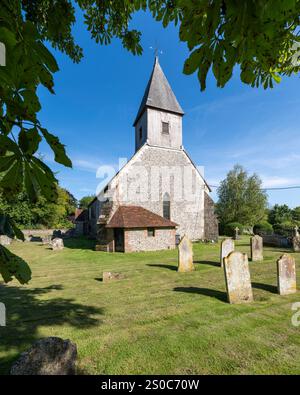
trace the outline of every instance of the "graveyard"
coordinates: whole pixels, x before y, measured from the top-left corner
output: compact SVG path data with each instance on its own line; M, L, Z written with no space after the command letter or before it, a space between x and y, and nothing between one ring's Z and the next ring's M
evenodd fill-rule
M39 242L23 243L15 242L8 248L29 262L33 272L32 281L27 286L21 286L16 281L0 287L0 299L7 305L7 327L3 329L3 337L0 343L0 374L7 373L19 354L30 347L35 340L45 337L54 336L69 339L77 345L78 351L77 373L92 374L295 374L300 372L300 344L299 327L292 325L292 305L299 301L299 293L279 295L277 287L277 260L287 252L295 259L298 284L300 280L300 255L289 249L264 246L262 262L255 253L252 262L249 237L243 235L235 244L235 250L248 255L253 299L241 304L229 304L227 296L224 269L220 265L220 242L212 244L193 243L193 265L187 262L187 267L192 266L192 271L178 272L178 250L126 254L98 252L93 250L93 241L82 238L65 240L65 249L53 250ZM103 281L103 272L108 273L108 280L116 273L120 273L111 281Z

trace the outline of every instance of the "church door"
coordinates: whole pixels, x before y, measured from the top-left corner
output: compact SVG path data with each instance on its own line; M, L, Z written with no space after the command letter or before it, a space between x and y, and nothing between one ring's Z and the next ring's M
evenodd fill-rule
M124 252L124 229L120 228L115 228L114 231L114 236L115 252Z

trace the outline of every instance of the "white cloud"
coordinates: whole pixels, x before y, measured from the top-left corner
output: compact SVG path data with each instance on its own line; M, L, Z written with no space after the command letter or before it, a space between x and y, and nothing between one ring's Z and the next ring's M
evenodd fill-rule
M292 178L273 176L262 176L263 186L265 188L283 187L290 186L294 186L298 184L299 184L300 180L296 178Z

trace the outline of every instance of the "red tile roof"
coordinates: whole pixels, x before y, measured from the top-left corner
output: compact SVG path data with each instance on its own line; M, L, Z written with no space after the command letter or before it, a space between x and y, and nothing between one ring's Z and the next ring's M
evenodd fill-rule
M150 228L148 227L157 228L173 228L177 226L177 224L158 215L150 211L139 206L119 206L115 213L109 222L106 226L108 228Z

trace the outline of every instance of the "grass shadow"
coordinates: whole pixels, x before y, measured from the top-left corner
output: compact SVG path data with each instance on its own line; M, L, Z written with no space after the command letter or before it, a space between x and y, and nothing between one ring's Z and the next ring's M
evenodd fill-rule
M171 270L176 271L178 270L178 267L173 265L161 264L147 264L147 266L152 267L162 268Z
M223 302L227 302L227 294L224 292L216 290L204 288L192 287L177 287L173 289L175 292L179 292L192 293L210 297L215 298Z
M262 283L252 282L252 286L253 288L263 290L271 293L278 294L277 287L272 285Z
M205 261L201 260L203 261L194 261L194 264L201 264L208 265L221 268L221 266L219 262L211 261Z
M94 280L99 282L103 282L103 278L95 278Z
M101 324L101 321L98 316L103 314L103 309L92 306L79 304L72 299L50 296L46 300L43 295L64 289L61 285L54 285L43 288L29 288L4 285L0 284L0 300L6 305L6 327L0 328L1 334L0 351L10 353L7 357L0 359L0 374L7 374L14 360L18 358L19 354L30 347L39 337L40 329L44 326L56 328L55 327L67 325L81 329L87 328Z

